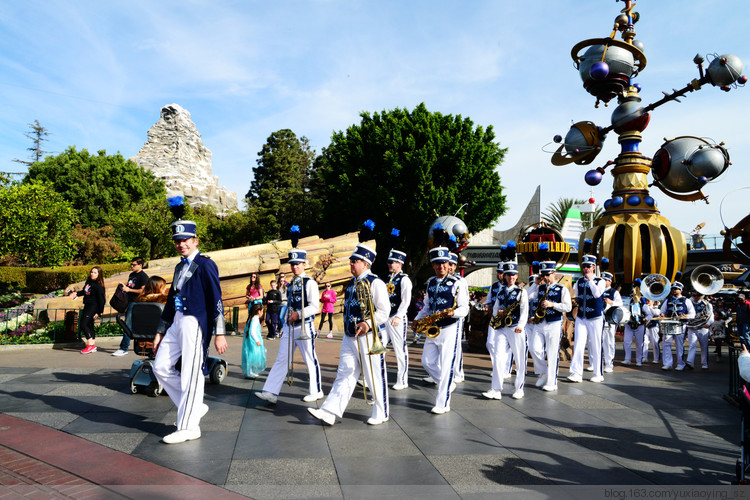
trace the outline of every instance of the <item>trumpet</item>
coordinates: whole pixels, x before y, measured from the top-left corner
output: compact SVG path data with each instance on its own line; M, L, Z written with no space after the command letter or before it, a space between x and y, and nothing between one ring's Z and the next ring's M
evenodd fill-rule
M365 279L361 279L356 282L355 287L356 295L359 302L362 315L364 321L371 320L373 340L371 345L365 334L368 352L367 356L379 355L385 353L386 349L382 343L379 333L379 328L375 319L375 312L370 283ZM367 385L365 379L365 357L360 348L359 339L355 339L359 350L363 392L366 403L367 401ZM372 363L368 356L367 363L370 369L371 381L374 380L374 373ZM372 392L372 401L374 402L377 397L373 383Z

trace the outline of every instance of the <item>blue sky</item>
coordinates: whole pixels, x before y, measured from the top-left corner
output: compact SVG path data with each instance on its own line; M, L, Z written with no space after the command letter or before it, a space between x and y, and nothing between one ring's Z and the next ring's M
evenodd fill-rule
M329 144L332 133L359 122L361 111L377 112L398 107L412 109L423 101L429 110L472 118L476 125L493 126L500 145L510 149L500 172L510 208L495 224L500 230L513 225L540 183L543 207L563 196L588 198L590 189L583 181L585 171L615 157L619 151L615 134L609 134L603 151L592 166L553 167L543 147L558 133L564 136L571 124L585 119L607 127L614 107L594 109L594 98L586 93L570 57L571 46L584 39L608 36L623 2L595 0L518 2L514 0L346 1L53 1L0 2L0 90L3 95L0 119L0 171L23 170L12 158L26 158L28 124L36 119L51 132L46 149L58 153L71 146L132 156L140 150L163 105L175 102L188 110L213 157L213 174L241 198L248 190L257 155L269 134L284 127L309 138L316 152ZM682 87L698 75L692 60L695 54L735 53L749 64L750 1L744 0L699 1L641 0L636 8L643 18L636 24L637 38L644 42L648 65L636 81L641 84L644 104L660 99L663 91ZM719 204L725 196L738 187L748 186L750 87L725 93L715 88L706 88L654 111L640 150L651 157L666 137L693 135L726 142L734 166L707 189L712 204L675 202L653 189L662 212L676 228L689 232L698 222L707 222L705 233L720 231ZM731 225L747 213L747 190L728 195L724 204L724 220ZM612 176L608 176L593 192L599 204L610 196Z

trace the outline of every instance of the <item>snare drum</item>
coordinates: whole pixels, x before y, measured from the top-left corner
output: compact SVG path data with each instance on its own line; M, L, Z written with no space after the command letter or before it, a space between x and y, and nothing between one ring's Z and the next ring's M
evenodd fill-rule
M683 335L684 331L683 323L678 320L661 320L660 323L660 331L663 336L668 336Z

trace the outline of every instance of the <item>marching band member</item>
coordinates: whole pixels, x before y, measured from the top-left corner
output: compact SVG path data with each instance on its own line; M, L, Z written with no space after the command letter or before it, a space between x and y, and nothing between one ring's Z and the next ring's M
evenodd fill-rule
M656 307L653 301L649 299L645 299L645 304L641 307L647 316L650 315L651 319L645 323L645 327L642 354L642 363L647 363L649 342L653 345L653 356L652 363L657 365L660 361L660 353L661 351L659 341L659 322L653 318L660 316L660 308Z
M545 343L540 322L535 317L535 313L538 305L536 292L540 283L539 268L540 263L534 260L531 265L531 269L533 273L529 278L530 285L526 288L529 304L529 314L526 326L527 349L533 361L534 372L537 377L536 387L541 387L545 384L541 376L546 370L546 364L544 356ZM540 247L547 244L541 242Z
M376 326L379 330L378 335L385 330L391 308L386 284L369 270L376 256L376 252L362 243L370 239L375 224L368 219L359 235L360 243L349 258L352 277L345 290L344 303L344 335L340 351L340 359L336 379L325 401L320 408L308 408L308 412L316 418L328 425L334 425L336 416L341 417L346 409L357 384L360 374L364 379L364 383L372 398L373 403L372 416L366 421L370 425L379 425L389 420L389 401L385 357L384 353L370 355L371 348L374 344L374 333ZM371 304L362 303L357 290L365 287L363 281L369 285ZM374 313L371 318L368 305L372 305Z
M320 308L319 291L316 281L305 274L306 251L297 248L299 236L299 227L295 225L291 229L292 248L288 253L293 278L286 286L287 296L288 317L284 323L283 331L276 360L271 369L261 392L256 392L255 396L272 404L276 403L282 386L289 373L295 350L299 349L309 374L309 394L303 397L304 402L313 402L323 397L320 368L315 348L316 332L314 319Z
M624 329L624 339L623 343L624 355L623 365L630 365L632 354L632 344L635 339L635 356L636 366L642 366L643 351L646 325L653 317L653 310L645 304L647 299L641 299L637 289L640 284L640 279L635 279L633 294L631 297L630 312L630 318L626 323Z
M391 387L395 390L402 390L408 388L408 351L406 343L406 334L407 324L406 315L411 299L412 284L409 276L402 272L403 265L405 261L406 253L396 249L399 233L397 229L393 229L391 234L394 241L394 247L390 251L388 258L389 279L387 285L387 289L390 302L390 315L385 328L388 340L392 344L397 363L397 372L396 383Z
M497 279L492 285L488 294L484 302L486 309L491 311L498 295L505 286L504 281L504 277L503 266L507 250L505 246L501 246L500 253L501 261L498 262L496 267ZM503 378L508 379L512 376L511 372L513 360L512 353L508 358L505 366L503 369ZM488 339L492 329L492 328L488 326Z
M602 334L603 372L609 373L613 372L615 352L615 336L617 325L604 320ZM608 271L609 261L606 257L601 259L601 278L604 279L606 286L603 294L603 298L605 305L605 312L612 307L621 307L623 304L622 298L618 290L612 286L613 280L613 274Z
M681 317L681 319L689 319L695 317L695 311L691 302L681 295L684 286L680 281L675 281L671 287L671 296L666 299L661 306L660 313L661 317ZM662 370L671 370L673 362L672 355L672 343L676 342L677 365L675 370L682 371L685 367L685 363L683 358L684 344L684 325L681 334L676 335L665 335L662 344L662 355L663 363Z
M154 360L153 372L177 408L176 431L164 437L162 441L167 444L176 444L201 438L200 421L210 408L203 402L205 377L208 372L206 360L211 336L215 336L214 343L217 353L222 354L227 348L222 298L218 268L211 259L201 254L198 248L197 228L195 221L179 220L171 224L172 238L181 258L175 269L174 277L153 343ZM174 366L182 356L181 370L177 370Z
M573 354L567 379L571 382L578 383L582 381L584 351L588 342L589 363L593 368L593 375L590 382L599 383L603 381L601 357L602 349L603 314L604 306L603 294L606 286L605 281L599 277L595 276L596 257L588 253L591 248L592 240L585 239L583 251L587 253L582 257L581 269L583 276L577 280L574 289L578 310L574 329L575 338Z
M461 319L468 314L469 306L468 293L457 278L449 273L449 251L447 247L437 247L430 250L429 255L435 275L428 281L424 307L415 318L415 322L430 315L443 312L446 317L436 322L436 326L440 328L439 334L433 338L426 338L423 349L422 364L428 374L438 386L435 405L431 411L436 414L443 414L450 411L451 390L455 387L454 378L454 362L460 338Z
M454 381L456 384L464 382L463 358L462 339L464 330L465 318L460 318L459 335L459 340L457 346L457 351L455 359L454 372ZM449 273L457 278L464 289L465 296L469 297L468 284L465 278L458 273L456 271L458 259L458 255L451 251L449 254L450 261L449 266ZM454 238L453 242L455 242L455 237L451 236Z
M504 264L504 272L505 286L498 296L493 307L493 317L500 317L501 324L496 328L491 328L487 342L487 346L493 364L491 389L482 395L489 399L501 399L501 393L504 380L502 371L509 353L512 352L516 360L515 392L511 395L515 399L520 399L524 397L524 386L527 358L525 328L528 317L528 299L526 291L516 285L518 274L518 266L515 260L515 242L509 241L507 247L509 260Z
M700 343L701 353L701 365L702 369L708 369L708 348L709 328L714 321L713 306L703 296L698 290L692 290L690 301L695 311L695 318L706 318L705 323L696 325L688 324L687 328L689 347L686 364L689 369L693 369L697 344Z
M556 282L556 262L552 260L547 260L539 263L540 284L530 294L544 313L542 318L535 326L542 345L546 348L546 364L540 364L540 374L536 386L548 392L557 390L557 383L559 352L559 346L562 333L562 326L563 314L572 311L572 304L569 289ZM529 317L536 317L536 311L532 311ZM542 350L542 360L545 351Z

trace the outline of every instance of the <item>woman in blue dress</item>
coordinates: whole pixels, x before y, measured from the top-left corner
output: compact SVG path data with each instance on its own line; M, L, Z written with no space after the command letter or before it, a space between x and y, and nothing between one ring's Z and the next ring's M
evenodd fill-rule
M266 367L266 349L263 344L260 321L263 314L263 305L256 303L251 305L250 310L250 316L245 326L243 343L241 367L246 378L255 379Z

